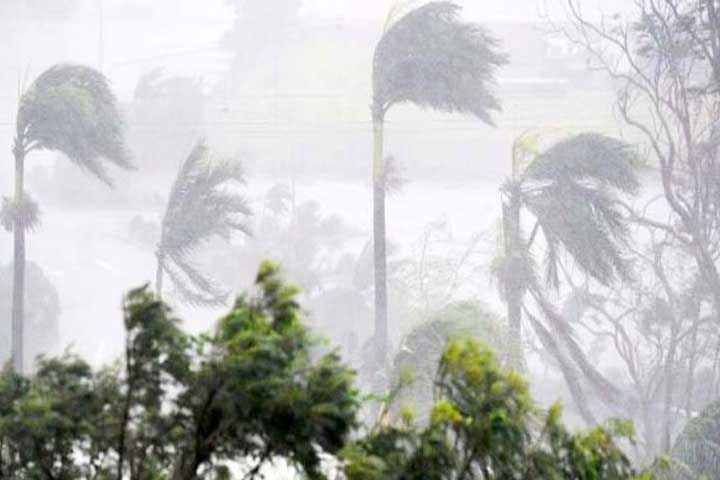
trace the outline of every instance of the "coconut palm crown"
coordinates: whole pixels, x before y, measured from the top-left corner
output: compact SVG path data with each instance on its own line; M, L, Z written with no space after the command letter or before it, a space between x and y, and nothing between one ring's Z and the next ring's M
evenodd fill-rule
M104 75L89 67L69 64L60 64L49 69L40 75L21 99L17 117L16 149L20 149L26 154L33 150L51 150L61 152L80 167L86 169L107 184L112 183L103 164L104 160L125 169L131 168L130 155L124 144L124 124L117 105L117 101Z
M596 133L582 133L558 142L543 152L539 153L519 176L506 182L502 190L506 197L515 197L509 204L515 203L529 211L534 219L534 227L527 241L525 250L529 251L539 231L546 242L545 281L555 287L559 286L558 264L562 250L567 252L581 271L603 284L628 277L628 266L623 254L623 244L628 238L627 222L617 199L617 195L635 195L640 187L634 169L634 151L624 142Z
M250 235L247 219L251 212L245 198L237 192L237 185L244 185L244 175L240 163L231 159L212 161L210 152L204 141L200 140L183 163L172 187L162 222L160 241L156 252L158 263L156 290L161 294L163 273L167 273L182 298L190 304L199 305L210 305L223 303L227 294L194 266L191 258L196 249L216 237L228 239L235 230Z
M376 47L373 64L373 103L375 116L381 120L393 105L408 103L445 112L469 113L492 125L490 111L500 111L500 102L493 96L492 89L496 68L506 62L505 56L497 53L498 42L479 25L461 22L458 17L460 7L450 2L441 1L428 3L408 13L389 27Z

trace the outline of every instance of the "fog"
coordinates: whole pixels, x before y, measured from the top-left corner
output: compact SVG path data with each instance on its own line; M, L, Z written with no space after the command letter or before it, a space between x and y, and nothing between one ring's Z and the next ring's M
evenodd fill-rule
M115 361L126 348L122 304L128 290L147 284L171 307L188 332L212 331L238 295L251 290L261 261L277 261L289 282L298 286L307 325L357 371L361 390L387 390L407 366L430 385L443 344L454 335L476 336L496 351L503 367L519 369L541 409L561 400L571 428L597 426L614 417L634 422L637 442L622 446L635 466L644 467L673 448L687 423L716 402L720 386L720 297L717 166L717 54L681 28L638 27L643 14L665 1L537 0L490 1L456 0L458 21L483 28L478 64L463 70L464 51L449 60L432 58L427 71L416 70L409 52L391 68L423 78L393 99L391 94L406 87L401 73L390 72L385 87L372 74L382 68L382 40L413 11L433 2L376 0L0 0L0 143L6 151L0 170L6 230L0 237L0 360L10 362L13 339L13 258L17 258L18 218L37 205L37 220L26 228L24 367L32 371L35 357L74 352L96 366ZM94 117L89 124L103 127L80 140L50 141L65 131L59 126L27 148L23 184L32 205L12 203L17 191L17 139L34 130L21 131L23 104L43 73L60 63L87 66L107 78L123 123L119 151L89 148L92 135L114 135L115 128ZM431 388L420 382L400 396L416 404L427 420ZM65 125L70 133L83 127L75 117ZM693 2L666 0L684 11ZM657 18L674 18L662 5ZM461 41L443 31L447 42Z

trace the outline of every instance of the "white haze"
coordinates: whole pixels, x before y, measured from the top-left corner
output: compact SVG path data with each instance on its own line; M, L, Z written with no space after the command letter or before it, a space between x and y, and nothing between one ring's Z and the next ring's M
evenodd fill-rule
M0 194L10 195L13 185L11 149L18 92L42 71L57 62L85 63L106 73L123 106L131 105L138 80L152 69L163 68L166 76L187 76L199 81L207 102L201 121L171 139L151 158L134 151L137 172L112 171L117 186L112 191L53 153L33 153L26 166L27 186L41 208L41 224L28 235L28 261L38 264L58 291L60 304L58 351L68 347L96 363L110 361L119 354L123 338L120 305L127 289L155 280L154 246L131 239L128 229L133 218L159 223L175 170L198 137L203 135L216 152L237 155L246 167L246 195L258 217L267 191L277 182L293 186L297 204L314 200L323 216L339 215L355 234L342 248L357 255L372 232L370 80L372 55L391 2L384 0L306 0L299 12L277 31L270 31L238 56L221 41L234 25L234 13L225 0L78 0L78 9L65 17L32 17L14 0L2 0L0 53L0 144L6 149L0 167ZM613 92L603 77L573 64L569 76L546 69L537 56L553 50L554 58L572 57L569 46L556 36L544 34L543 15L559 15L548 0L464 0L463 19L483 24L499 39L511 62L499 72L498 95L504 105L494 129L470 118L404 107L395 109L388 118L385 149L402 163L406 186L388 200L388 236L401 258L418 258L421 239L431 224L441 225L443 248L456 254L475 239L475 268L456 297L480 299L494 311L504 312L488 270L499 245L495 231L501 215L499 188L510 172L511 144L518 135L531 128L568 132L594 130L617 136L624 134L612 108ZM225 308L193 308L173 299L171 292L169 299L187 329L208 330ZM622 11L628 0L583 2L588 11ZM160 124L133 126L131 117L127 124L143 137L134 143L147 148ZM0 234L0 263L4 267L12 262L12 235ZM560 376L539 363L530 368L554 386L560 397ZM236 293L250 286L251 268L227 286ZM395 342L412 326L408 321L390 325ZM239 235L231 241L235 250L216 250L221 253L241 251L245 240ZM233 264L233 257L218 261L210 251L206 265ZM337 326L326 327L333 341L345 341ZM9 310L1 315L3 336L9 335ZM581 77L591 78L595 86L589 90L574 83ZM358 325L356 329L364 338L371 325ZM226 282L223 271L208 272ZM234 60L241 65L230 75Z

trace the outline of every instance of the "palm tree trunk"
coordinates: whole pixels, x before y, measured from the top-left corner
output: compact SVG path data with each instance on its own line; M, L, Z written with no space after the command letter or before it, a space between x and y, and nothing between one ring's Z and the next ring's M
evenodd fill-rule
M522 304L525 291L525 284L523 258L523 248L520 230L520 200L513 193L503 205L504 255L511 271L506 277L506 293L507 316L512 341L516 342L516 346L519 350L522 344ZM522 353L518 350L518 354Z
M162 299L163 277L164 270L163 266L164 262L164 255L158 253L157 264L155 285L156 295L158 299Z
M674 317L671 329L671 336L664 368L664 382L663 417L662 421L663 429L662 433L661 446L663 453L669 452L671 447L672 413L675 378L676 371L675 364L675 358L677 347L677 338L678 334Z
M14 371L18 374L22 374L24 365L24 311L25 289L25 227L17 214L19 208L23 205L24 197L24 150L16 146L14 150L15 162L15 184L14 201L16 208L16 215L13 226L14 240L13 285L12 320L12 363Z
M385 187L384 183L385 171L383 148L383 133L384 123L382 119L374 118L373 124L374 140L373 179L373 229L374 251L374 274L375 288L374 292L375 306L375 340L377 344L380 360L384 363L388 348L387 287L386 230L385 207Z
M692 418L693 400L695 385L695 370L697 365L698 349L697 345L698 327L699 320L696 313L696 319L691 339L691 343L689 355L690 357L688 361L688 369L686 377L687 379L687 389L685 408L687 418Z

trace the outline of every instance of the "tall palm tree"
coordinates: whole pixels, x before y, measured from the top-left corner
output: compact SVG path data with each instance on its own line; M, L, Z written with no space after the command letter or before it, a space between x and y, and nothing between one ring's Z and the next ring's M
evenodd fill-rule
M13 199L5 199L3 207L3 222L6 228L14 232L14 269L12 313L13 367L19 373L23 372L24 279L25 267L25 232L37 221L37 206L24 191L24 166L27 155L36 150L48 150L60 152L108 185L112 184L104 165L105 160L124 169L132 168L129 154L125 147L123 135L123 125L115 97L105 77L100 73L88 67L77 65L61 64L50 68L40 75L21 98L17 114L16 129L13 151L15 162L15 190Z
M223 303L228 295L194 266L190 257L198 247L215 237L228 239L234 230L250 234L247 218L251 213L246 201L233 187L244 184L243 171L239 162L228 159L212 162L209 150L204 141L200 140L183 163L171 190L161 228L161 236L156 252L157 259L156 290L159 297L162 293L164 272L168 274L176 288L184 300L193 305L213 305Z
M501 109L491 90L496 68L505 62L505 57L496 52L497 42L480 26L458 20L459 7L451 2L440 1L428 3L409 12L387 27L374 52L372 83L373 90L372 111L374 138L373 183L373 210L375 289L375 336L381 358L386 357L388 341L385 214L386 176L383 133L386 115L393 106L406 103L445 112L455 112L471 114L488 124L493 124L489 112Z
M598 134L585 132L558 142L542 152L531 149L529 163L523 169L517 157L518 143L514 146L514 175L502 186L503 204L503 255L494 267L506 305L511 337L520 342L523 311L545 349L556 357L572 392L576 399L581 395L576 368L606 395L613 389L587 361L573 338L572 329L546 298L543 287L559 288L561 260L569 256L581 272L603 284L628 277L628 267L623 254L623 244L628 238L627 222L619 202L619 195L636 193L640 187L633 168L634 154L626 143ZM545 261L544 279L538 271L531 252L541 237L544 241ZM523 299L529 293L547 322L542 322L527 309ZM528 237L523 230L522 212L528 212L533 226ZM587 410L583 415L590 419L591 415Z

